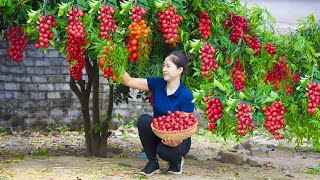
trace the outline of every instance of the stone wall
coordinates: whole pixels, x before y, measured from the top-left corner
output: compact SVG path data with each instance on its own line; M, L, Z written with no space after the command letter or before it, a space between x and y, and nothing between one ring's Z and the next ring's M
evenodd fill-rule
M82 118L80 108L80 104L77 98L70 88L69 84L70 76L67 63L64 54L60 54L55 50L49 48L46 53L42 53L31 44L24 50L24 57L21 63L8 60L6 53L7 41L0 41L0 124L9 127L16 127L29 128L35 126L40 127L44 127L51 124L55 126L61 126L65 124L70 124L79 126L82 122ZM129 105L125 103L114 106L114 113L123 115L123 120L119 122L117 118L113 119L114 124L117 124L129 121L140 113L144 112L151 113L152 111L150 104L134 98L129 101ZM106 109L108 94L108 86L106 80L101 76L100 98L101 100L101 114L105 113ZM136 92L132 92L132 97L135 97Z

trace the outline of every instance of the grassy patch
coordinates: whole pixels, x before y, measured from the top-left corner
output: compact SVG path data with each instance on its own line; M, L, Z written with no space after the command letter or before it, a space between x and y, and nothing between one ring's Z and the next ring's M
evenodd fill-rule
M40 148L32 152L32 155L35 156L45 156L49 154L49 150L46 148Z
M316 166L316 167L309 168L306 172L306 173L311 174L320 174L320 166Z
M7 132L4 126L0 125L0 135L7 134Z
M125 167L132 167L132 165L131 164L123 163L118 163L118 166Z

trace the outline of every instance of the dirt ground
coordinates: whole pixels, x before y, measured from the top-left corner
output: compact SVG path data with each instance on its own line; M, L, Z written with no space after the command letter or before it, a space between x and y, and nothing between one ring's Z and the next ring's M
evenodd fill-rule
M233 148L236 142L230 141L226 142L217 139L213 140L202 134L194 135L192 142L192 147L186 158L182 175L172 175L164 173L168 164L164 161L160 160L160 165L162 173L149 177L138 175L148 160L139 156L141 152L141 145L135 129L131 128L130 130L125 130L115 131L109 139L109 148L108 158L96 158L84 156L84 138L83 133L75 132L65 132L55 136L48 134L36 132L26 132L0 136L0 180L12 179L23 180L45 179L52 180L58 180L73 179L78 180L123 179L190 179L194 180L207 179L314 179L320 179L320 153L301 151L296 151L290 143L282 142L282 147L280 147L278 142L261 136L249 140L254 145L251 150L252 154L246 149L238 149L236 152ZM245 163L241 165L237 165L232 163L222 163L218 154L221 150L227 152L232 150L237 155L244 158L244 160L249 159L251 163Z

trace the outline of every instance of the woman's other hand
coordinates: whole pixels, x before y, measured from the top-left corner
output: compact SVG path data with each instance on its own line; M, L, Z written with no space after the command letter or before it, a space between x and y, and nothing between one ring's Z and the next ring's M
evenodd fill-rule
M179 146L182 142L182 140L177 140L179 141L175 140L173 139L175 138L165 138L167 139L163 139L162 142L164 144L171 147L175 147Z

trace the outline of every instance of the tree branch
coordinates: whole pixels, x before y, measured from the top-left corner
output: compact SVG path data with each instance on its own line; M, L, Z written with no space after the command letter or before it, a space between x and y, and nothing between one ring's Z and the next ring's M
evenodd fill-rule
M70 79L69 83L70 87L75 94L76 94L79 99L81 99L82 95L82 94L79 89L76 85L75 81L70 73Z
M21 2L17 7L15 11L15 12L11 18L11 19L8 25L7 30L7 32L10 28L14 18L15 18L16 14L18 13L22 6Z
M102 141L101 142L101 147L106 146L107 144L107 139L111 134L112 133L108 131L109 129L110 123L112 118L113 104L114 85L112 82L109 86L109 90L108 103L107 115L105 119L102 123L101 134Z
M87 96L90 95L91 90L93 81L93 67L90 62L89 59L89 57L87 56L85 56L86 64L86 66L85 66L88 78L88 82L87 84L85 93Z
M312 68L314 69L312 69L311 82L309 83L312 83L314 75L315 65L314 63Z
M78 85L79 83L82 94L85 93L86 93L85 82L85 80L81 79L79 80L78 81Z

